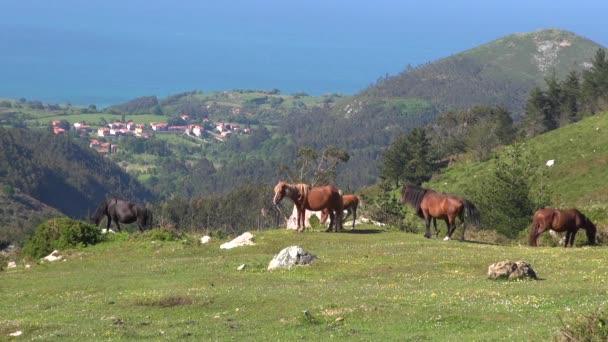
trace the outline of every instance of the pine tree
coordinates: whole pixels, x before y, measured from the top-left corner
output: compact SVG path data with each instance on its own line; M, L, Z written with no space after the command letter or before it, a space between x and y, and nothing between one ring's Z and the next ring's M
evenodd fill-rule
M545 94L539 87L535 87L531 92L527 102L525 115L524 115L522 127L526 136L531 137L547 132L548 128L546 125L546 113L548 109L548 102Z
M403 178L407 161L409 159L408 150L408 136L404 133L400 133L395 139L387 148L383 155L383 163L381 169L381 178L385 179L385 180L394 182L397 186Z
M561 113L559 125L563 126L576 121L579 119L579 99L581 95L580 83L578 73L575 71L571 71L561 85L562 93L562 100L560 112Z
M430 142L427 136L425 129L419 127L412 130L412 132L408 135L406 148L408 159L406 165L406 172L403 177L405 181L415 184L419 184L430 179L434 169L434 159L431 153Z

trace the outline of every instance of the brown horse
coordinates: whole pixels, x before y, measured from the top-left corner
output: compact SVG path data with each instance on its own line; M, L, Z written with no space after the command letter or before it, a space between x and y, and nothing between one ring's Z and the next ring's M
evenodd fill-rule
M456 218L458 217L463 226L461 240L464 240L465 230L465 214L474 226L479 226L480 217L479 212L475 206L467 200L459 196L443 194L430 190L407 184L402 188L401 199L403 204L409 204L415 209L418 216L425 219L426 231L424 235L427 238L431 238L430 225L432 219L438 235L435 219L443 219L446 223L448 230L447 234L444 240L449 240L456 228Z
M351 229L353 231L355 227L355 223L357 215L357 210L360 203L362 203L361 199L356 195L352 194L343 195L343 209L347 212L346 215L341 218L343 223L352 212L353 216L353 225ZM321 216L320 223L324 224L326 222L329 215L329 210L323 209Z
M330 223L328 231L340 231L342 228L341 214L343 210L342 197L338 188L332 185L321 186L317 187L311 187L306 184L289 184L280 180L274 189L274 197L273 202L276 206L284 197L290 198L294 203L297 209L298 218L297 223L298 231L303 231L305 223L305 210L319 211L327 208L330 218Z
M566 237L564 247L568 247L568 243L572 247L579 227L585 229L589 244L594 245L596 241L596 226L584 215L579 211L575 209L563 210L548 208L544 208L535 212L530 230L529 243L530 246L537 246L537 239L540 234L549 229L558 232L562 232L566 231Z

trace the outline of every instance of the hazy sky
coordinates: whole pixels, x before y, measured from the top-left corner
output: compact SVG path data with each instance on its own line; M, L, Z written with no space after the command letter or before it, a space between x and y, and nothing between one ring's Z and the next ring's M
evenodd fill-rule
M503 1L480 0L468 1L310 0L306 1L270 0L211 1L193 0L158 1L150 0L0 0L0 45L5 56L0 55L0 72L13 80L20 91L31 90L33 81L49 96L53 91L45 72L57 65L57 74L71 76L63 84L91 79L98 81L98 92L113 86L103 75L110 65L121 65L117 70L128 78L117 83L123 86L135 79L145 81L148 88L139 92L166 94L180 89L267 88L275 84L279 88L316 92L335 90L353 94L386 73L395 74L408 64L417 65L462 51L511 33L532 31L545 28L560 28L574 32L604 45L608 45L608 29L604 26L608 10L608 1L521 0ZM187 79L192 73L201 74L202 84ZM0 97L11 90L0 86ZM29 75L28 68L45 71ZM140 89L142 85L134 81L129 87ZM90 74L89 69L100 70L101 74ZM158 80L153 77L158 70Z

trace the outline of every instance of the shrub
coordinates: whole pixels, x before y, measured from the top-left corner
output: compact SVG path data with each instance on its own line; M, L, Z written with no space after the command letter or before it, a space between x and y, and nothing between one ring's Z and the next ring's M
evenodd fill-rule
M87 246L95 244L102 241L102 236L99 228L91 224L81 221L65 218L51 219L39 225L36 229L34 235L27 240L23 249L24 254L36 258L40 258L50 253L56 249L62 249Z
M588 315L580 315L579 317L575 318L573 322L567 323L562 322L562 327L559 331L559 336L555 339L558 341L608 341L608 310L605 308L601 308Z
M148 230L138 234L132 234L130 238L134 240L155 241L177 241L188 237L185 234L174 229L162 228L157 228L155 229Z

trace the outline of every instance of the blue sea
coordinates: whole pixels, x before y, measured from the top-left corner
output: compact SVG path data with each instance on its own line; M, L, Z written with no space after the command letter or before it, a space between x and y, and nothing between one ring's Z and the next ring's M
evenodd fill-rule
M602 15L608 11L608 5L599 1L530 1L518 0L501 5L485 1L388 1L331 1L311 0L304 2L265 0L258 1L130 0L83 1L79 0L1 0L0 5L0 97L23 98L54 103L92 104L103 107L141 96L156 95L161 97L188 90L215 91L237 89L279 89L284 93L304 92L314 95L326 93L356 94L383 76L397 74L408 65L415 66L457 53L511 33L554 27L570 30L603 44L608 43L608 32L602 28Z

